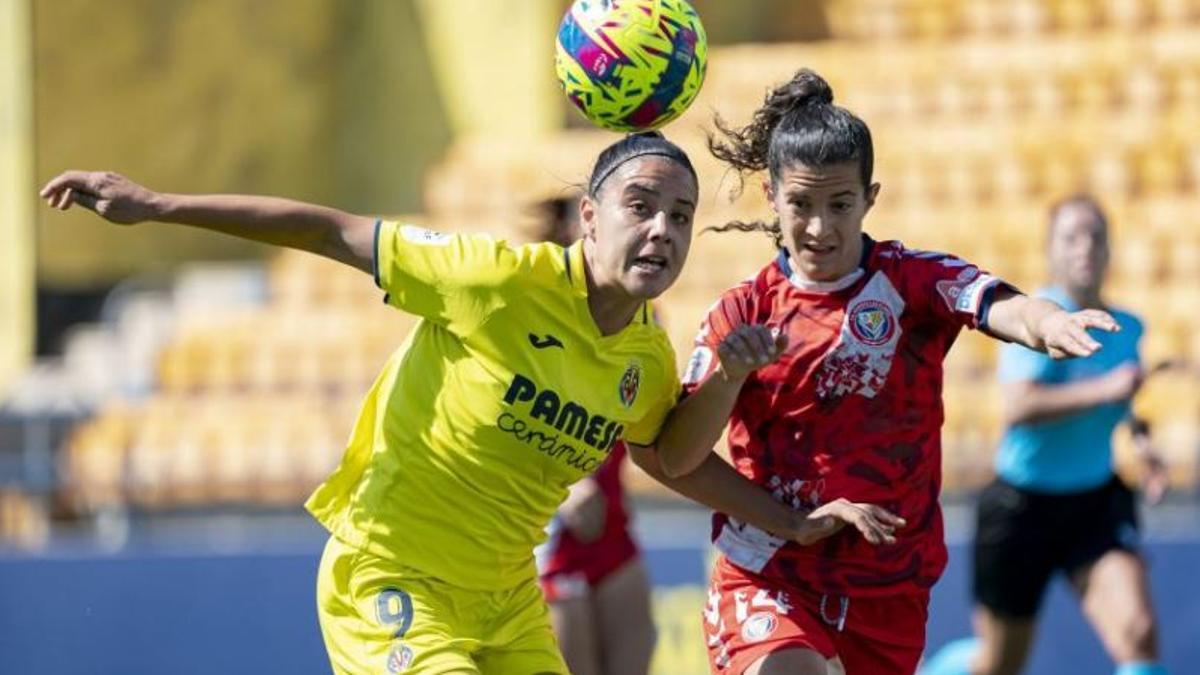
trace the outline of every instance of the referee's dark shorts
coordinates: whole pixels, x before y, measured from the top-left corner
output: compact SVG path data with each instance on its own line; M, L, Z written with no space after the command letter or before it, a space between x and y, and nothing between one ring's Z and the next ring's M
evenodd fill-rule
M1118 477L1114 476L1100 487L1082 492L1058 494L1032 492L997 479L981 493L977 508L976 531L973 549L973 592L975 601L999 616L1018 619L1036 616L1046 586L1056 571L1072 574L1115 548L1138 553L1139 538L1134 494Z

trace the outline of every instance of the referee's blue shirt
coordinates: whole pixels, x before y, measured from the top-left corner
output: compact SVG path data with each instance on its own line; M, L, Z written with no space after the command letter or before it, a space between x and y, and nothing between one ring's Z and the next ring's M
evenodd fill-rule
M1050 421L1017 424L1007 428L997 452L995 466L998 476L1011 484L1037 492L1066 493L1085 491L1104 485L1112 476L1112 435L1115 427L1131 413L1128 403L1112 403L1098 406ZM1103 347L1090 357L1057 361L1042 353L1014 344L1005 345L1000 353L998 373L1002 383L1028 381L1048 385L1060 385L1097 378L1124 364L1140 363L1138 346L1144 330L1140 320L1129 312L1107 308L1122 329L1115 334L1092 329L1091 334ZM1051 287L1039 290L1035 295L1055 301L1070 312L1080 309L1062 289Z

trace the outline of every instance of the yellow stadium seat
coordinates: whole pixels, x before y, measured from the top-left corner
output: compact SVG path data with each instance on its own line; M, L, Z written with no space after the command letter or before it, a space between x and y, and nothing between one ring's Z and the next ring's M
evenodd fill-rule
M1156 144L1144 149L1139 160L1139 181L1143 194L1150 196L1159 195L1172 195L1181 191L1184 186L1186 168L1179 148L1166 144Z
M1166 29L1186 26L1198 18L1196 3L1192 0L1156 0L1155 5L1155 12L1158 23Z
M1007 4L1010 14L1010 22L1013 33L1018 37L1033 38L1048 31L1052 28L1055 17L1045 3L1040 0L1016 0Z
M203 456L203 466L200 480L203 484L202 499L223 503L240 503L250 500L252 479L251 468L257 448L253 445L258 435L255 421L247 418L255 412L255 406L244 403L235 406L237 399L223 400L213 412L214 417L204 422L205 430L198 444L200 452Z
M1140 0L1104 0L1105 25L1124 31L1134 31L1140 29L1147 24L1150 19L1150 3Z
M1135 174L1130 165L1130 159L1120 147L1102 147L1093 154L1088 165L1088 186L1094 194L1103 195L1106 201L1125 201L1135 192Z
M1047 4L1054 16L1053 21L1058 31L1068 33L1085 34L1095 30L1102 20L1099 5L1093 0L1056 0Z
M0 488L0 541L12 546L32 551L42 550L49 540L50 528L48 509L42 504L41 500L18 489L8 488Z
M1169 277L1172 282L1190 290L1193 294L1195 300L1200 301L1200 237L1177 236L1164 238L1169 247L1165 250L1168 261Z
M150 506L158 506L166 503L169 497L168 475L171 470L172 456L181 439L181 428L189 417L186 410L174 399L157 399L150 402L145 408L134 432L130 447L127 477L131 497L137 503Z
M121 404L114 404L105 409L98 416L76 428L68 439L65 450L63 472L64 481L74 504L79 508L89 512L108 506L120 504L124 499L126 455L136 417L133 412Z
M1111 264L1114 282L1127 289L1139 289L1162 281L1165 264L1163 257L1164 252L1157 247L1154 238L1144 235L1131 232L1123 236L1114 237L1114 251Z

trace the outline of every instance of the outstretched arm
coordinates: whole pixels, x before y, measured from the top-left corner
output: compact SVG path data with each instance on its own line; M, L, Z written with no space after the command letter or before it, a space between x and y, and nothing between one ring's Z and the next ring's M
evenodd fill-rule
M995 291L996 295L987 314L985 331L994 336L1043 352L1057 359L1089 356L1100 348L1100 344L1086 332L1089 327L1111 332L1119 331L1118 323L1106 311L1087 309L1076 312L1068 312L1053 302L1038 298L1032 298L1009 289L1001 288Z
M666 476L677 478L695 470L711 454L710 449L715 445L726 425L745 381L754 370L777 360L788 347L788 339L785 333L775 332L763 325L743 325L734 330L722 340L718 349L719 364L714 372L690 395L677 404L666 422L657 442L657 450Z
M1021 380L1004 384L1005 422L1010 425L1040 423L1062 418L1103 404L1129 402L1140 386L1144 377L1141 368L1135 363L1129 363L1118 367L1102 376L1063 384L1051 384L1029 380Z
M877 506L866 504L855 504L839 499L812 510L795 510L778 501L768 492L739 473L719 455L709 450L696 468L685 476L670 477L663 471L655 447L630 445L628 450L634 462L652 477L685 497L784 539L792 540L802 545L809 545L833 534L847 525L852 525L872 544L890 544L895 542L895 531L907 524L903 519Z
M150 221L188 225L259 242L309 251L355 267L368 273L372 273L374 254L374 220L327 207L275 197L243 195L193 195L158 193L113 172L66 171L49 181L39 194L51 207L65 210L76 204L92 210L110 222L129 225Z

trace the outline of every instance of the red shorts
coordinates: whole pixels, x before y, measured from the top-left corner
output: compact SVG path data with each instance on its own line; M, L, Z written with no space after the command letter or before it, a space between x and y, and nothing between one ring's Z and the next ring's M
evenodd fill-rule
M846 596L823 594L804 587L774 582L736 567L721 556L714 570L704 617L705 636L712 674L739 675L765 655L782 650L798 648L815 650L828 659L839 657L847 675L911 675L915 671L924 648L929 593L853 599Z
M553 534L543 550L538 552L539 580L547 601L552 602L585 596L609 576L637 557L639 551L623 523L620 527L606 528L600 539L586 544L579 542L563 530Z

